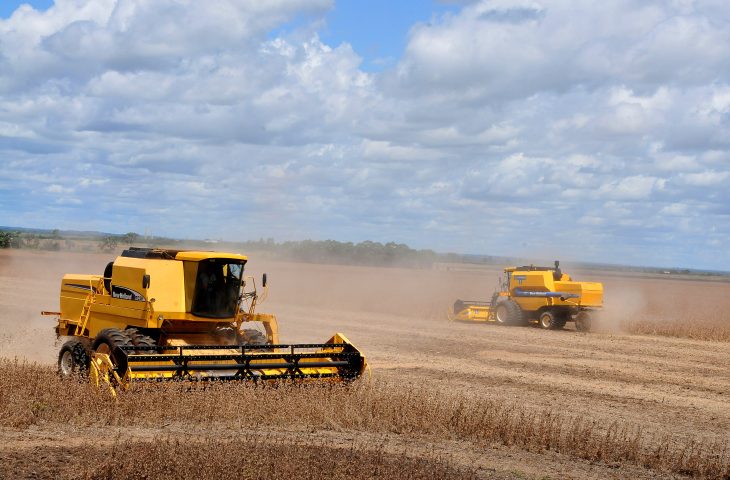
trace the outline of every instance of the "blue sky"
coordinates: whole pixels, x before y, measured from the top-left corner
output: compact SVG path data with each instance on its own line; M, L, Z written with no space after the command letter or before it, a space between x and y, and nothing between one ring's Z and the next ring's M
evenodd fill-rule
M417 23L428 23L433 18L445 13L458 11L457 5L441 3L431 0L391 1L387 0L350 0L336 3L326 17L326 23L320 34L323 41L335 45L347 41L363 59L362 68L367 71L380 71L387 67L392 67L402 55L408 36L409 29Z
M221 0L213 4L190 0L60 0L20 8L10 1L0 6L0 225L123 232L133 231L185 238L251 239L256 238L396 241L441 251L730 270L730 45L730 10L722 0L579 2L567 0L466 0L458 2L340 2L332 0Z
M319 34L323 41L331 44L350 43L363 59L362 68L367 71L380 71L389 66L393 66L403 52L410 27L417 23L427 23L436 15L459 11L455 2L448 3L431 0L412 0L395 2L387 0L347 0L336 3L324 16L324 25ZM27 4L40 11L44 11L53 5L53 0L4 0L0 4L0 18L7 18L22 4ZM272 35L285 33L312 19L308 17L298 18L272 31Z
M25 4L29 5L35 9L40 10L45 10L49 8L53 4L53 0L36 0L26 1L4 0L0 5L0 17L4 18L8 18L21 4Z

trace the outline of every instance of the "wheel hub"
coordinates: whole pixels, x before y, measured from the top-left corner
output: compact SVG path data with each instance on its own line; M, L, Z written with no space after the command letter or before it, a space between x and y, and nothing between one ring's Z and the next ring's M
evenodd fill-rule
M72 352L67 350L62 355L60 363L60 367L61 371L64 376L68 376L73 373L74 361Z

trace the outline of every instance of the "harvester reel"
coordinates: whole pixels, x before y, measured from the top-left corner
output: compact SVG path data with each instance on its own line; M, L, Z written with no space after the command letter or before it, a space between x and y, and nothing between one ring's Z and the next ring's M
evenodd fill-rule
M504 301L498 302L496 307L495 316L497 323L505 325L522 325L525 323L524 314L518 304L512 300L506 298Z
M58 359L58 372L62 377L67 378L75 376L82 376L87 374L89 369L90 359L85 343L77 339L73 339L66 342L61 348Z
M545 329L554 330L558 330L563 328L567 320L566 316L558 312L547 310L542 313L539 318L539 324L541 328Z

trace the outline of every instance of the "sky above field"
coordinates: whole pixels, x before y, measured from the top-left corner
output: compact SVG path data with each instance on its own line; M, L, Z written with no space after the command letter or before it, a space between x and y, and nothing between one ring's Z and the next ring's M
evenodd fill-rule
M586 2L554 0L430 1L235 0L211 2L191 0L60 0L23 3L2 0L0 12L0 225L145 233L172 237L241 240L273 237L277 240L317 239L394 241L441 251L730 270L730 8L725 0L687 0Z

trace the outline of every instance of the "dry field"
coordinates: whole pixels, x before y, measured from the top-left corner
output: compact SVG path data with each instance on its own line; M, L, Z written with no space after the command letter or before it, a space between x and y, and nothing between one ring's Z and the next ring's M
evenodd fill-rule
M686 279L625 277L597 272L573 272L575 277L605 282L607 304L598 333L446 323L445 311L455 298L489 298L499 272L487 269L434 271L311 265L251 261L250 272L269 272L272 291L262 310L278 313L284 342L324 341L335 331L342 331L368 355L373 378L348 387L283 385L276 388L239 385L196 386L173 384L138 387L115 402L90 390L87 385L57 380L52 365L57 351L49 319L38 316L40 309L55 310L61 274L101 272L109 255L11 251L0 251L0 478L289 478L293 477L370 478L486 478L490 479L559 478L730 478L730 284Z

